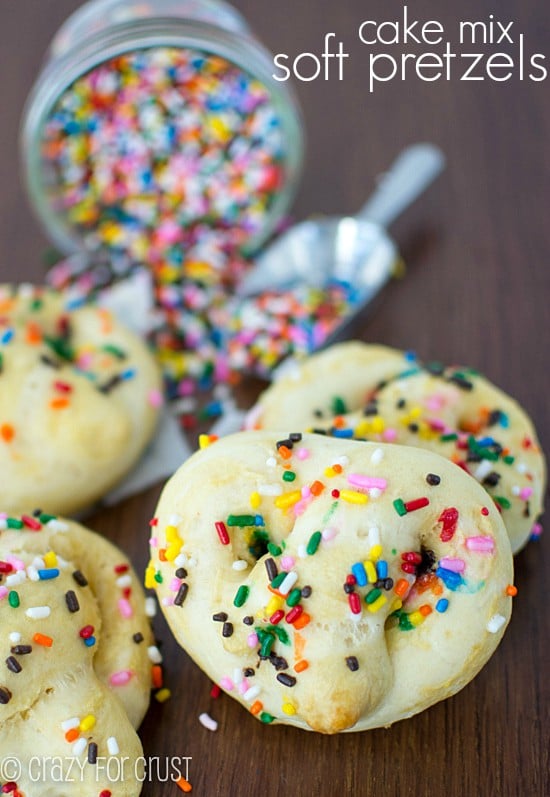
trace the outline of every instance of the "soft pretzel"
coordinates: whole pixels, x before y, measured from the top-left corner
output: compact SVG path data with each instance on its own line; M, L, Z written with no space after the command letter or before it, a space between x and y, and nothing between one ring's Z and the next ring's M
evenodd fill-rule
M437 363L422 364L414 356L385 347L351 342L334 346L305 360L265 392L250 415L248 425L256 428L313 430L337 437L383 441L428 448L453 461L477 479L488 491L502 513L514 554L524 546L543 507L546 473L545 461L531 420L516 402L471 368L445 367Z
M144 594L127 558L108 541L78 524L42 514L11 517L1 514L0 523L0 569L0 625L5 665L0 680L0 759L17 757L21 769L14 788L26 797L96 797L103 792L118 797L133 797L140 793L141 744L135 731L148 708L151 684L150 650L154 640L145 614ZM63 783L52 767L55 760L63 761Z
M508 537L498 511L477 482L434 453L406 447L296 434L281 441L273 432L243 432L223 439L196 453L176 473L164 488L152 525L151 561L146 573L146 586L156 589L166 617L178 641L215 682L265 723L280 722L327 733L385 726L416 713L458 691L473 678L497 647L511 613L512 559Z
M137 460L154 432L161 396L160 376L153 359L145 346L136 336L116 322L106 310L90 307L67 309L64 300L52 291L28 286L0 286L0 496L0 504L6 511L17 511L32 505L51 512L72 513L99 498L126 473Z

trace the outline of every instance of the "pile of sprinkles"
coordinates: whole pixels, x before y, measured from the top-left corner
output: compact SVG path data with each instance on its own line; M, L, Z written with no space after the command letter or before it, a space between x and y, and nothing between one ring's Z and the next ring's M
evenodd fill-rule
M386 455L383 447L375 448L370 456L371 472L352 472L347 455L336 456L315 478L304 483L300 477L300 464L310 458L311 452L299 432L278 441L266 464L270 476L250 493L248 510L242 506L215 521L211 530L212 544L228 548L233 554L232 570L247 571L251 562L238 557L244 542L253 563L261 559L266 574L263 582L245 580L236 586L230 605L222 606L210 618L219 628L220 646L237 632L251 652L247 664L226 672L212 688L211 697L217 697L221 690L239 695L253 715L268 725L279 718L264 707L261 686L255 676L269 664L281 691L280 717L294 715L300 711L292 689L316 664L308 656L308 626L323 622L309 606L315 588L301 579L301 562L329 550L341 531L338 510L347 505L353 511L382 498L391 485L375 471ZM485 584L468 576L468 556L491 557L495 552L495 540L489 533L469 534L462 530L464 557L458 555L456 543L445 552L445 546L453 541L461 520L456 507L446 506L438 515L438 534L443 552L437 555L423 545L413 550L385 549L380 528L369 526L366 542L369 555L356 561L350 561L347 573L342 573L342 617L356 621L382 612L383 623L399 632L413 632L418 626L448 612L456 592L475 594ZM179 530L184 519L173 514L162 528L158 517L151 520L153 558L147 570L145 586L156 590L166 577L154 561L173 563L174 574L161 601L164 607L186 607L185 599L193 590L197 563ZM291 553L284 538L279 540L271 534L262 508L267 502L282 514L297 518L322 495L331 497L319 528ZM409 513L424 511L436 498L442 476L428 471L425 476L425 493L418 495L405 494L393 501L396 523L403 522ZM341 662L351 676L361 669L364 654L352 646ZM486 624L487 633L496 634L507 619L497 613ZM207 729L214 730L218 725L207 713L198 718ZM490 511L484 506L479 506L480 528ZM509 584L503 592L508 598L517 595L517 588ZM205 440L207 446L217 441Z
M0 565L0 611L4 611L3 624L11 629L4 637L9 647L9 654L5 659L6 670L17 676L24 672L30 656L52 655L56 648L58 638L46 631L49 618L55 619L60 611L79 618L82 610L80 596L91 587L86 576L52 549L36 556L30 562L15 554L4 552ZM67 717L60 722L59 732L67 745L67 756L78 758L85 755L88 765L95 766L99 756L118 756L121 752L115 735L108 736L103 750L94 739L97 717L84 711L81 715ZM0 512L0 535L6 531L39 533L43 530L65 533L69 531L69 524L53 515L35 509L32 515L13 516ZM135 631L135 617L131 601L132 583L129 565L125 562L114 564L111 577L120 591L116 606L121 617L129 623L128 633L134 644L141 644L145 638L141 631ZM78 624L77 638L84 649L89 649L91 657L96 644L95 628L83 617ZM25 690L25 680L5 682L0 676L0 714L2 705L8 705L12 699L15 682ZM48 588L42 603L28 602L25 596L25 586L30 583L41 584ZM108 682L114 688L125 685L136 676L132 669L111 672ZM23 614L32 621L36 629L30 636L18 629L18 619ZM62 600L58 599L50 590L58 579L66 584L69 573L72 581L71 589L62 588ZM2 793L23 796L15 782L9 781L0 786ZM151 647L149 651L153 666L153 688L158 687L158 674L155 680L155 668L160 662L154 654L156 647ZM112 791L102 790L99 797L110 797ZM65 629L63 643L67 643Z

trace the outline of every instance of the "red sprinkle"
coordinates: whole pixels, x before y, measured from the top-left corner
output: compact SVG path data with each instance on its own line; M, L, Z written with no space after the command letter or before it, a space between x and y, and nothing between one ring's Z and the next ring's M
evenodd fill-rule
M25 526L26 526L32 530L40 530L42 527L41 523L35 518L26 515L22 515L21 518Z
M290 610L287 614L285 619L288 623L292 623L302 614L303 610L302 606L298 605Z
M482 507L481 512L482 515L484 516L488 516L489 514L489 509L486 507Z
M422 561L422 557L419 553L415 552L405 552L401 554L401 557L404 561L412 563L416 565L420 564Z
M131 595L132 589L131 591L131 587L125 587L122 592L123 596L125 599L129 599Z
M278 609L280 610L277 610L270 616L269 621L271 624L276 625L283 619L284 615L284 611L282 609Z
M2 787L2 793L9 793L14 792L17 787L17 783L12 781L13 782L6 782Z
M355 585L357 582L356 577L352 574L348 574L346 577L346 584L353 585Z
M340 491L337 489L333 489L331 492L331 496L336 499L338 499L340 496Z
M94 627L91 625L87 625L82 628L81 628L79 632L79 636L84 639L89 638L93 635L94 631Z
M213 684L211 689L210 692L210 696L215 699L219 697L221 693L221 689L219 685L215 684Z
M348 595L348 599L351 611L355 614L359 614L361 611L361 607L360 598L357 593L353 592Z
M443 523L443 527L439 538L444 542L449 542L453 537L455 533L457 525L459 514L457 509L453 507L443 510L437 521Z
M230 539L225 523L220 521L215 523L215 527L219 537L220 541L223 545L227 545L230 543Z
M158 525L158 518L154 517L149 522L149 526L153 527Z
M410 562L403 562L401 566L402 571L412 575L416 575L416 565Z
M117 565L114 568L114 572L118 574L122 574L128 572L129 569L129 565L125 563Z
M411 512L425 507L429 505L429 499L426 497L421 497L407 502L406 501L404 505L407 512Z
M12 564L8 563L9 562L0 561L0 573L11 573L14 569Z
M67 393L71 393L73 389L72 385L65 382L59 381L55 381L53 386L55 390L59 392L67 394Z

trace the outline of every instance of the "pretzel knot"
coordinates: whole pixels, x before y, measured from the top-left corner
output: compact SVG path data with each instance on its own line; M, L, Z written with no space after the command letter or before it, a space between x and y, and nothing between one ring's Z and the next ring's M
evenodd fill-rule
M249 432L227 437L197 453L181 467L164 489L153 523L150 564L146 573L146 586L157 589L163 610L178 641L216 683L265 723L282 722L327 733L387 726L457 692L475 675L497 647L511 613L512 555L502 520L483 488L450 462L430 452L404 447L333 439L296 433L282 440L271 432Z
M126 473L137 460L153 434L162 398L160 378L155 362L142 341L118 323L107 310L90 306L71 308L61 296L49 290L28 286L0 286L0 470L2 474L0 505L6 511L18 511L30 505L49 511L70 514L99 498Z
M96 797L102 792L133 797L140 793L141 744L135 731L148 707L151 683L150 651L154 643L145 612L143 592L127 559L110 542L79 525L47 515L0 516L0 622L4 664L0 677L0 759L18 757L18 775L12 791L23 796L43 795Z
M448 458L474 477L485 487L501 512L515 553L523 547L532 533L538 531L537 517L542 511L547 469L533 425L519 404L470 368L445 367L438 363L421 364L414 356L385 347L350 342L335 346L304 361L265 392L249 417L249 425L257 428L314 430L339 438L365 439L424 447Z

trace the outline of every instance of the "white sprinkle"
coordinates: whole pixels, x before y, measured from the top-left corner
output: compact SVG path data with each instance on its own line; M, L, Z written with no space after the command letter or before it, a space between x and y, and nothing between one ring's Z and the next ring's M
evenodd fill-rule
M248 702L253 700L260 694L261 690L261 686L257 685L253 685L243 694L243 698Z
M382 494L382 490L380 488L374 487L370 488L368 492L369 496L371 499L375 499L379 498Z
M240 560L235 560L232 564L232 568L236 571L243 571L248 568L248 564L249 563L244 560L238 559Z
M188 563L188 559L186 554L182 553L180 553L176 558L174 561L175 566L178 567L185 567Z
M153 645L149 646L147 650L150 661L155 664L160 664L162 661L162 655L159 650L157 646Z
M6 530L7 528L7 519L5 518L0 518L0 530Z
M173 598L169 597L163 597L161 601L162 606L168 607L169 606L174 605L173 602Z
M21 634L18 632L11 632L9 635L10 642L15 645L15 644L19 644L21 640Z
M258 494L265 496L277 496L283 494L283 489L281 485L275 484L263 484L258 486Z
M218 727L218 723L213 719L207 713L203 713L199 715L199 720L202 725L207 729L211 731L216 731Z
M130 574L125 574L116 579L116 585L121 588L130 587L132 584L132 579Z
M526 473L528 468L527 467L526 463L522 462L518 462L516 466L517 471L522 474Z
M168 521L168 525L176 526L176 527L180 525L182 521L182 517L177 514L173 514L169 516Z
M378 527L374 526L369 528L368 539L369 545L371 548L380 545L380 532Z
M307 558L307 554L306 545L301 543L298 547L298 551L297 551L299 558L303 558L301 559Z
M64 732L74 728L79 727L80 723L80 717L74 717L69 719L68 719L61 722L61 727Z
M87 739L83 737L78 739L75 743L72 748L72 752L74 756L78 756L83 753L87 746Z
M43 569L45 568L45 564L44 560L40 557L39 558L38 556L33 559L32 563L31 567L32 566L37 569Z
M181 414L191 413L196 409L197 403L196 399L184 397L173 402L170 406L173 412L178 415Z
M521 492L521 489L519 485L514 485L511 487L511 491L512 495L517 496L519 496Z
M275 467L277 464L275 457L269 457L266 461L266 466L269 467Z
M283 595L287 595L296 582L298 578L298 574L294 571L289 571L279 586L279 592Z
M499 614L494 614L490 619L486 626L487 630L491 633L497 633L502 626L503 626L506 621L506 619L503 615Z
M16 586L20 584L26 580L26 572L23 570L11 574L6 577L5 584L7 587Z
M349 458L345 455L338 457L334 462L334 464L338 464L342 467L346 467L349 463Z
M475 470L473 476L479 481L483 481L489 474L492 470L492 462L488 460L483 460L478 466Z
M113 736L107 739L107 748L110 755L115 756L119 754L120 750L116 738Z
M49 606L38 606L36 607L32 607L26 610L26 614L29 618L34 619L42 619L46 618L50 616L51 610Z
M371 456L371 462L372 464L376 464L380 463L383 459L384 457L384 453L382 449L377 447Z
M332 539L338 534L338 530L336 528L332 527L326 527L322 532L322 538L324 541L328 541Z
M155 597L147 597L145 601L145 613L147 617L151 618L156 616L157 612L157 603Z
M241 668L240 668L235 667L233 671L233 681L235 685L238 685L243 681L244 677L243 673Z
M61 532L65 532L69 530L69 525L66 523L57 519L51 519L46 523L46 527L51 530Z
M195 557L189 557L188 559L187 566L193 568L191 567L195 567L197 563L197 561Z

